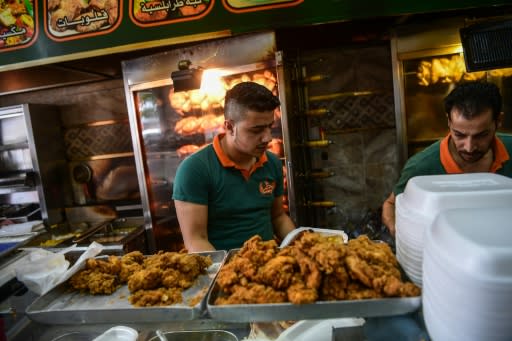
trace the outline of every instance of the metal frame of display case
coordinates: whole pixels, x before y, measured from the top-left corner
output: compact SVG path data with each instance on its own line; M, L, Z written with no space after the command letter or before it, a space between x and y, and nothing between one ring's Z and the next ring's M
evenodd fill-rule
M281 99L281 126L284 145L284 162L289 172L291 171L290 150L287 141L289 135L286 117L286 102L284 98L285 92L283 65L278 62L279 58L275 50L274 32L264 32L262 33L245 35L207 42L199 43L195 46L190 46L150 56L123 62L123 74L134 153L144 215L144 223L150 253L156 251L155 233L153 222L149 183L150 176L146 160L149 153L145 150L141 124L139 120L135 97L137 92L172 85L171 72L177 68L178 61L182 59L190 59L192 65L201 67L205 70L212 69L220 69L229 70L230 75L258 70L270 67L275 71L278 94ZM288 190L290 212L291 216L295 212L293 198L293 187L289 185Z
M403 65L405 61L419 58L459 53L462 53L462 47L459 34L459 28L464 26L464 18L453 17L447 20L439 21L434 30L431 23L428 25L414 25L402 27L398 27L392 32L391 45L393 80L395 103L395 110L397 137L397 149L398 163L401 168L407 159L408 152L407 123L407 116L405 98L404 70Z

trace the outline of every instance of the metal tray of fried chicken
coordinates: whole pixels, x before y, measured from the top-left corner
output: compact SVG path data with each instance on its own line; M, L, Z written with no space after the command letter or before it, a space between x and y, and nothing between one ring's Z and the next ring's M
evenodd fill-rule
M327 292L331 292L331 297L327 299L319 296L311 302L297 303L292 303L286 297L288 292L284 290L276 296L276 292L270 283L259 287L252 287L250 292L239 292L240 297L244 297L243 301L228 302L226 299L234 292L223 289L220 283L222 272L233 258L242 251L245 246L240 249L230 250L221 266L208 294L207 303L207 308L209 316L214 319L233 322L318 319L350 317L373 317L398 315L416 311L421 307L421 290L408 280L398 263L396 264L400 273L402 283L407 283L408 287L415 287L414 293L408 297L371 298L371 294L365 298L357 299L333 298L332 294L335 290L336 280L330 282L322 278L322 288L327 285ZM245 266L241 264L231 276L237 273L238 281L238 287L248 288L247 279L242 273L250 270ZM276 262L273 271L267 277L270 281L278 280L279 272L283 271L287 265ZM282 303L267 303L263 297L267 295L273 302L276 297L281 300L285 298ZM256 271L265 271L265 266L259 265ZM224 276L224 282L233 280ZM257 303L253 303L252 297L256 297ZM277 248L281 251L290 246ZM368 294L362 292L361 298ZM266 257L259 254L259 258ZM290 255L298 259L297 255ZM246 296L252 296L249 300Z
M205 272L197 277L190 288L181 291L181 302L169 305L147 306L134 306L128 301L131 293L126 283L111 294L93 294L81 292L71 288L68 282L63 283L53 289L46 294L38 298L27 308L26 313L31 320L47 324L71 324L94 323L120 323L161 322L174 320L179 321L193 320L206 313L206 301L207 293L220 266L226 256L226 251L195 252L195 254L211 258L212 263ZM105 256L99 256L98 259L105 259Z

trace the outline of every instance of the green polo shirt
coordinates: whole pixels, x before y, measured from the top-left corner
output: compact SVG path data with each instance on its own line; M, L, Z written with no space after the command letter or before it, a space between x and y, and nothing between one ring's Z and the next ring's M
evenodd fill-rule
M420 152L412 156L406 163L401 173L400 179L395 186L393 191L396 196L403 192L409 179L416 176L446 174L451 174L462 173L451 156L448 150L448 143L449 135L443 139L434 143ZM512 161L509 156L512 151L512 135L497 133L494 143L495 159L491 169L492 172L512 178Z
M173 199L208 206L208 240L217 250L227 250L241 247L245 241L257 234L261 236L263 240L269 240L273 238L273 231L271 219L271 208L275 197L283 195L283 183L282 162L277 156L269 152L265 152L250 171L241 170L225 155L220 147L219 136L216 136L212 145L208 145L191 155L182 162L178 168L173 186Z

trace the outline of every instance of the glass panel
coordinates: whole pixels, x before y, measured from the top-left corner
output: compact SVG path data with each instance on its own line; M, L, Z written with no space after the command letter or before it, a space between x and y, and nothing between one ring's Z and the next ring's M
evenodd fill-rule
M466 72L463 55L458 53L453 54L421 58L404 61L403 65L405 78L404 83L406 120L408 145L408 156L415 154L436 140L443 137L448 133L447 122L443 101L446 95L459 83L474 80L484 80L497 84L502 92L505 116L505 121L501 131L512 131L512 68L478 72Z
M134 92L134 98L140 130L141 147L146 178L152 223L157 249L169 249L180 250L183 246L172 197L172 188L177 168L182 160L206 144L211 143L217 134L223 132L224 118L223 114L224 98L226 90L243 81L253 81L258 82L270 89L277 95L275 70L264 70L245 70L241 74L232 69L216 75L212 72L205 70L201 89L175 92L172 85L160 86ZM284 159L280 111L275 111L276 122L273 129L274 142L269 145L269 149Z

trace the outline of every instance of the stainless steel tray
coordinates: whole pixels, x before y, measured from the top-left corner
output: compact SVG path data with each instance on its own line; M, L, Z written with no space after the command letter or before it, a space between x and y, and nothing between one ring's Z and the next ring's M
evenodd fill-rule
M101 323L160 322L172 320L192 320L202 315L206 310L206 294L216 275L226 255L225 251L199 252L198 254L205 256L211 256L213 263L208 269L207 274L199 276L194 286L183 292L183 301L186 302L202 294L201 300L194 306L190 306L184 303L167 306L149 307L136 307L130 304L128 300L130 293L126 284L110 295L90 295L70 290L66 283L61 284L46 294L38 298L27 308L26 313L31 320L47 324L66 324Z
M214 282L210 287L207 300L207 309L210 317L217 320L236 322L268 321L285 320L324 319L331 318L354 317L370 317L400 315L418 310L421 305L421 296L402 298L390 298L332 301L319 301L309 304L276 303L268 304L249 304L215 305L214 303L220 292L218 285ZM227 263L229 260L239 249L229 251L223 263Z

